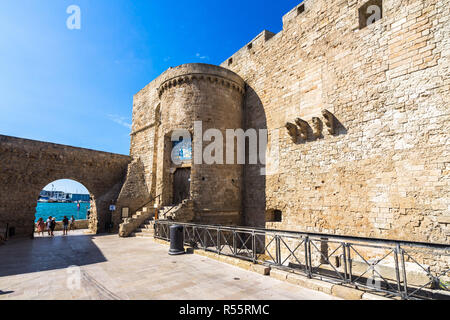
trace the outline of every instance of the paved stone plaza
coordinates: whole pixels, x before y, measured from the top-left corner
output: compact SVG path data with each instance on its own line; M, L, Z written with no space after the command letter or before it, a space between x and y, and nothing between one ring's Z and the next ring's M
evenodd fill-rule
M150 239L132 238L121 239L116 235L85 235L81 230L67 237L62 237L59 232L55 239L38 237L33 241L27 239L11 241L6 245L0 247L0 299L83 299L96 299L109 300L113 299L186 300L283 300L287 299L302 300L337 299L329 295L296 286L254 273L194 254L172 257L167 254L168 247L154 242ZM81 289L70 290L67 284L70 274L67 268L74 265L81 266Z

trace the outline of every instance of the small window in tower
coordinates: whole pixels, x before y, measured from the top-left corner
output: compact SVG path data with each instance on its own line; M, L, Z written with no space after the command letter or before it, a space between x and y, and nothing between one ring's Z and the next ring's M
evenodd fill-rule
M249 50L252 49L253 46L252 43L249 43L247 46L248 51Z
M359 10L359 28L362 29L374 23L383 18L383 15L382 0L370 0L362 6Z
M233 60L231 57L228 61L228 65L230 66L233 62Z
M274 209L270 209L272 210L268 210L266 214L266 221L269 222L282 222L282 211Z
M297 8L297 13L298 15L302 14L305 10L305 5L303 4L301 5Z

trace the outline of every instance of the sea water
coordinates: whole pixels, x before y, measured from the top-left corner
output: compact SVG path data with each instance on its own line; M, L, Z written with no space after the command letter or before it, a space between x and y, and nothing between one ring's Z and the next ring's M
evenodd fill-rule
M49 216L55 217L57 221L62 221L65 215L70 219L73 215L76 220L84 220L87 216L87 212L90 208L90 203L80 203L80 209L78 210L76 203L38 203L36 210L36 221L41 217L45 220L47 220Z

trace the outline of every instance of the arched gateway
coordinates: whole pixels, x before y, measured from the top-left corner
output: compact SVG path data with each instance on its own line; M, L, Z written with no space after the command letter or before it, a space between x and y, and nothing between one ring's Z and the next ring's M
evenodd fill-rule
M128 156L121 155L73 147L17 138L0 135L0 227L8 226L14 228L16 236L25 236L33 234L36 201L40 191L50 182L60 179L71 179L80 182L90 191L92 198L91 205L93 209L91 215L89 228L94 232L103 231L111 202L116 200L122 186L130 160Z

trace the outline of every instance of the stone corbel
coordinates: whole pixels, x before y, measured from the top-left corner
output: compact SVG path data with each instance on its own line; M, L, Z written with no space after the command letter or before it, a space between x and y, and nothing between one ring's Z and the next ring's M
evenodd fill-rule
M297 125L300 129L300 135L303 140L307 140L308 138L308 132L309 124L305 121L299 118L298 117L295 121Z
M328 110L324 109L323 111L322 109L322 114L325 119L325 125L327 126L329 134L334 135L335 133L335 119L334 115L330 112Z
M297 142L297 139L299 134L298 129L296 125L288 122L285 126L288 131L288 132L291 137L293 141L293 142Z
M319 138L322 136L323 130L323 125L322 121L318 118L317 117L313 117L312 119L313 127L313 132L314 138L318 139Z

